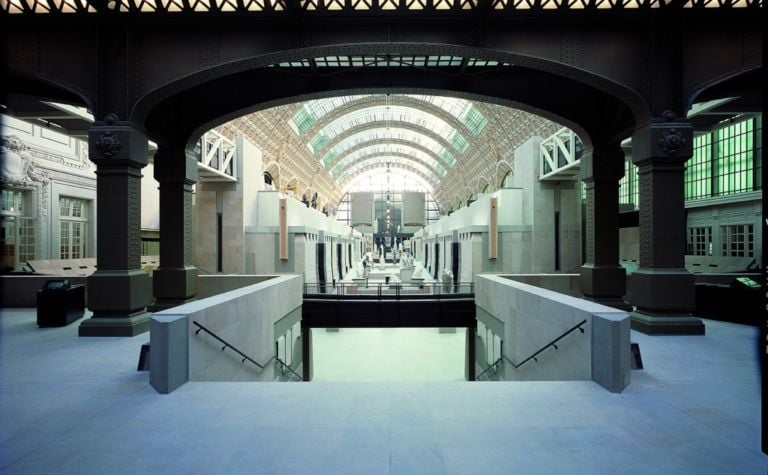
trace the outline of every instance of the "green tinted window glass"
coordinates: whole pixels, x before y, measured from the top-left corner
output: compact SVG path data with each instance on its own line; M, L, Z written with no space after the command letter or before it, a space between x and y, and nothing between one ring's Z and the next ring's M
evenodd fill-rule
M451 137L451 144L461 153L465 152L469 145L466 139L458 132L454 132Z
M712 168L712 150L711 133L695 135L693 143L693 157L686 162L685 175L685 199L688 200L704 198L711 196Z
M755 165L756 160L755 139L755 119L747 118L736 122L730 122L714 130L714 168L715 174L713 196L720 196L751 191L755 190Z

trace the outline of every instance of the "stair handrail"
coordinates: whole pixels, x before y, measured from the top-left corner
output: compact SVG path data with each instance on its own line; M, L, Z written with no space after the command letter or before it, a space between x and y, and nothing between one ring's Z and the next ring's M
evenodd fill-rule
M545 345L537 351L527 358L520 363L516 364L505 355L501 357L506 360L516 369L520 367L526 363L531 360L538 362L537 356L542 352L551 346L558 350L557 342L569 334L577 329L582 333L586 331L581 327L588 322L585 319L555 339Z
M503 365L503 361L504 357L502 356L492 363L484 370L478 375L475 378L475 380L479 380L481 376L482 376L487 372L491 371L493 369L497 369Z
M246 360L252 363L261 369L264 369L269 362L276 357L273 356L272 358L262 365L250 357L245 354L241 351L225 340L220 337L210 330L201 324L196 321L191 322L199 328L195 331L195 335L199 334L200 330L205 332L220 342L224 344L221 351L223 351L227 348L231 349L242 357L241 363L244 363Z
M273 356L274 360L284 369L287 370L295 376L301 381L304 381L303 377L301 376L293 370L290 366L277 356Z

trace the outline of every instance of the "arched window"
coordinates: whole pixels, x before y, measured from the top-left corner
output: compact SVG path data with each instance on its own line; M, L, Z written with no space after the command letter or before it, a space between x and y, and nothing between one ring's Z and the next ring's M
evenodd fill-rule
M511 170L505 174L505 175L502 181L502 188L512 188L512 181L513 175Z

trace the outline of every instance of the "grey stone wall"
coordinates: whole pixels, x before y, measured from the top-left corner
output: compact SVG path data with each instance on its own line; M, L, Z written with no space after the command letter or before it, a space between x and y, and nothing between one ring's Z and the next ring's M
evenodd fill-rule
M592 380L612 392L622 392L630 382L630 319L625 312L559 293L493 275L478 275L475 282L476 304L481 310L503 323L504 380ZM586 321L582 327L586 332L574 331L558 342L558 349L550 347L540 354L537 361L532 360L518 368L514 367L582 321Z
M158 392L169 393L187 381L267 381L279 378L271 359L274 355L276 338L276 324L289 315L295 315L302 302L302 279L298 275L273 277L263 282L227 292L156 313L151 320L150 383ZM260 369L249 362L242 363L242 358L229 349L221 351L222 344L204 332L196 334L195 320L265 367Z

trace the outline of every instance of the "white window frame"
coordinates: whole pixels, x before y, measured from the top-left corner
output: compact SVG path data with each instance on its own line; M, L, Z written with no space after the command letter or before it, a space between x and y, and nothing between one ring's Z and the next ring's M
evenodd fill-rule
M713 251L712 234L712 226L692 226L688 228L687 255L706 256L711 256Z
M20 270L27 261L35 259L36 255L36 232L37 220L33 217L27 216L28 210L29 190L15 188L7 188L2 190L3 196L0 200L0 215L5 222L4 227L12 233L10 243L13 247L13 270ZM10 194L14 195L10 198L13 206L5 207L8 202L5 198Z
M81 198L65 196L60 196L59 207L59 259L81 259L87 257L88 239L88 221L89 201ZM76 204L80 204L80 216L73 216ZM77 242L74 241L76 231L79 233ZM66 204L66 212L64 207Z
M750 223L736 223L721 226L721 247L723 256L734 257L755 257L755 233L754 224ZM743 244L742 249L734 249L733 245ZM740 236L740 239L734 239Z

